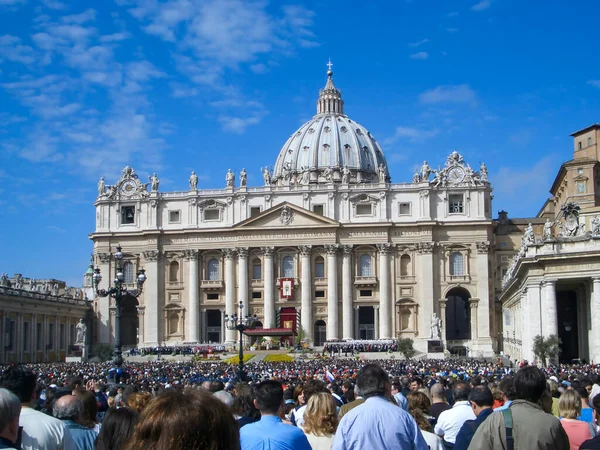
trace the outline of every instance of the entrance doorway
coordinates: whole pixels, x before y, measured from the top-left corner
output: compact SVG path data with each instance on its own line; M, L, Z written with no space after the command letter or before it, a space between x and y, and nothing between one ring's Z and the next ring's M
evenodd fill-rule
M364 340L373 340L375 337L374 328L375 311L374 307L370 306L360 306L358 313L359 318L358 319L359 326L358 335L359 339Z
M573 290L566 290L556 292L557 306L558 328L558 335L562 343L559 355L559 363L571 363L575 359L580 358L579 339L578 314L578 299L577 292Z
M221 332L222 328L221 321L222 316L221 311L217 309L218 310L207 310L206 313L207 324L206 327L206 341L210 343L220 343L222 340Z
M314 325L314 346L318 347L323 346L326 340L326 325L325 321L321 320L317 320Z
M452 288L446 296L445 331L447 340L467 340L471 338L470 308L469 303L470 294L465 288Z
M121 304L121 319L120 323L121 341L121 346L137 346L138 330L139 323L137 310L138 301L134 296L126 294L122 297Z

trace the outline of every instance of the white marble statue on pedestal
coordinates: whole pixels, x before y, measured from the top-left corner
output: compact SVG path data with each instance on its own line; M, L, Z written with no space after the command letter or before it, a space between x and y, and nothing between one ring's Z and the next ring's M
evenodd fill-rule
M428 181L432 172L432 170L430 166L428 165L427 161L424 161L422 166L421 169L421 180L424 181Z
M543 240L545 241L553 238L553 233L552 229L553 225L553 222L548 219L547 220L544 225L543 232Z
M439 318L435 312L434 312L431 317L430 330L430 338L433 339L441 339L441 318Z
M76 326L77 333L76 338L75 345L85 345L86 343L86 337L87 327L84 322L81 318Z
M153 192L157 192L159 188L159 185L160 181L156 173L153 173L153 175L149 177L149 179L151 183L151 191Z
M191 190L197 190L198 184L198 177L193 170L189 179L190 189Z
M271 172L267 165L266 167L260 169L263 175L264 186L270 186L272 182L271 177Z
M226 175L226 187L228 188L232 188L234 187L235 179L235 174L230 170L232 169L228 169L228 171Z
M246 168L243 168L240 174L240 187L246 187L247 183L247 173L245 169Z

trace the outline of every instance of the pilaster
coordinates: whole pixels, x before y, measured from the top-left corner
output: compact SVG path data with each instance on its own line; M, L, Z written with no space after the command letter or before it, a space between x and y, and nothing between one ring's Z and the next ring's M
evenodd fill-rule
M189 311L187 336L187 341L192 342L199 342L200 338L199 319L199 291L198 268L198 250L189 249L184 252L184 256L188 263L188 271L189 279L187 288L189 295L188 307Z
M263 254L264 266L264 323L264 328L275 328L275 304L274 289L275 281L274 276L273 257L274 247L262 247L261 249Z
M343 312L343 320L342 333L343 339L353 339L355 335L354 333L353 306L352 263L352 246L348 245L341 246L343 254L342 265L342 290Z
M338 339L338 284L337 263L338 245L335 244L325 246L327 253L327 266L328 290L327 309L328 313L327 328L327 340L333 340Z
M223 252L224 256L225 284L225 313L230 317L237 313L235 298L235 268L234 263L235 253L235 249L224 249ZM237 330L230 330L227 328L225 333L226 339L226 344L234 344L237 339Z
M146 312L145 316L145 332L144 345L149 346L158 346L163 340L163 313L160 298L165 296L159 289L160 283L158 266L161 253L159 250L148 250L141 253L145 261L144 267L147 279L144 285L143 295L145 308ZM108 304L108 298L104 299ZM114 335L114 329L112 334Z
M380 300L379 304L381 315L379 319L379 330L375 332L379 334L379 338L384 339L391 338L391 319L392 317L390 291L390 267L389 254L391 246L389 243L377 244L379 256L379 266L380 270L379 279L379 294Z
M304 332L305 340L311 341L313 336L312 315L312 301L311 303L312 295L311 256L312 246L308 245L304 245L299 247L301 263L301 325Z

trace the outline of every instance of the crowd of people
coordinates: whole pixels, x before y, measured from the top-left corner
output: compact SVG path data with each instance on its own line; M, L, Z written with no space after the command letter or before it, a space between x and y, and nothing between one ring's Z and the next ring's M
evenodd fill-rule
M77 363L27 364L3 367L0 379L0 449L60 449L64 450L175 449L247 450L268 449L330 450L363 449L600 449L599 425L600 417L600 372L594 365L558 366L543 369L527 364L515 371L496 362L469 360L380 360L375 364L360 360L336 358L332 360L314 359L275 363L261 362L246 364L248 378L242 381L234 377L236 368L223 362L183 363L160 361L124 364L117 378L110 364Z

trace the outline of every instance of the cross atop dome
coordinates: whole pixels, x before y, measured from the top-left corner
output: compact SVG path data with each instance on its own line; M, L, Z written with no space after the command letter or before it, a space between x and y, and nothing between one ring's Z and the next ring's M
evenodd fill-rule
M320 91L317 106L317 114L344 114L343 107L344 102L341 97L341 91L334 86L332 75L333 77L332 65L330 58L327 64L328 69L327 74L328 77L325 88Z

